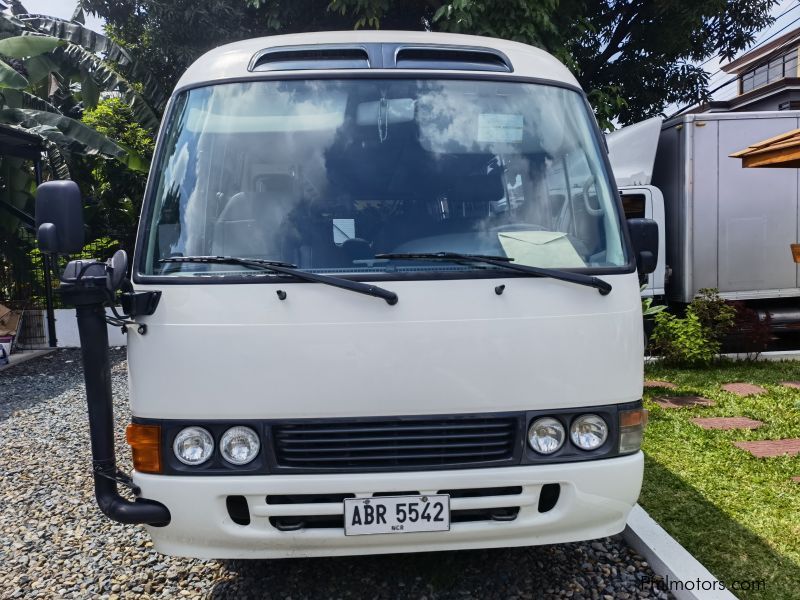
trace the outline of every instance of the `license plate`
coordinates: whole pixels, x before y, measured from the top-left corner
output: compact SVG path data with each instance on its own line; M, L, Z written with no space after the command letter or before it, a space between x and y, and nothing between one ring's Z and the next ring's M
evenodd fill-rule
M433 495L419 496L388 496L344 499L345 535L388 534L439 531L450 531L450 522L449 495Z

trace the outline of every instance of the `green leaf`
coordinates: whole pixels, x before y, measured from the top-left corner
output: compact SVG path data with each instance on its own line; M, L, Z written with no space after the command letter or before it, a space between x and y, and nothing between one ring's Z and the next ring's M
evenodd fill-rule
M67 44L66 46L57 48L52 55L54 59L64 64L65 68L69 65L90 72L95 81L102 90L118 92L133 112L135 120L151 131L157 130L160 120L153 108L136 90L133 84L92 53L81 47L74 44Z
M54 37L39 35L22 35L0 39L0 54L13 58L21 58L37 56L51 51L58 46L65 43Z
M16 16L23 14L27 14L28 10L24 6L19 0L11 0L11 13Z
M71 174L65 159L58 146L54 142L47 140L46 145L46 150L48 161L53 172L59 179L69 179Z
M25 27L29 27L43 34L66 41L82 49L98 63L102 62L97 54L103 54L107 60L114 64L114 70L119 72L124 77L141 83L141 95L145 102L157 110L162 110L166 103L168 97L153 75L146 67L136 60L123 48L107 37L91 30L79 23L42 15L24 15L19 18Z
M85 15L82 7L79 1L76 7L70 20L76 23L85 24Z
M24 159L7 156L3 156L0 162L0 178L5 183L0 190L0 198L8 204L27 213L31 213L33 197L30 192L32 176L29 165ZM12 232L20 223L17 217L4 218L3 228Z
M96 107L100 96L100 89L92 76L89 72L84 70L82 74L81 93L81 97L86 108L92 109Z
M150 161L144 158L129 146L120 142L116 142L120 147L126 151L126 155L123 157L116 157L131 170L143 173L149 173Z
M28 86L28 80L5 62L0 60L0 88L4 87L17 89L21 89Z
M40 97L23 90L8 88L0 89L0 98L7 108L20 108L33 109L58 114L62 112L54 105Z
M103 155L109 157L121 159L128 153L112 140L80 122L65 116L43 111L28 109L2 109L0 113L0 122L18 125L55 142L69 151L90 155Z
M58 71L58 66L48 54L43 54L38 56L32 57L25 60L24 65L28 73L28 78L29 84L34 85L48 77L51 72Z
M27 109L0 109L0 122L9 123L20 126L55 143L61 148L71 152L87 155L96 155L116 159L134 171L147 172L150 164L136 152L127 146L116 142L92 128L80 122L65 116L43 111Z

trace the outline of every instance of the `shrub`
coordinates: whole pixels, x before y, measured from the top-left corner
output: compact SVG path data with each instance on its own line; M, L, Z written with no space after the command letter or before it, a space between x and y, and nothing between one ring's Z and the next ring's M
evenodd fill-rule
M755 360L767 347L772 338L771 321L769 314L762 320L757 312L749 307L743 302L732 302L736 312L735 325L735 333L730 336L726 344L730 344L730 351L745 354L748 360Z
M680 318L665 312L658 313L655 318L656 325L651 338L651 346L659 353L666 364L677 365L698 366L707 365L712 361L720 346L719 342L711 338L708 330L702 323L697 315L688 310L685 318Z
M713 288L702 288L695 299L689 304L689 309L697 316L701 323L708 331L710 337L720 343L725 335L734 327L737 317L737 311L735 307L720 297L717 290Z
M659 353L666 364L692 366L701 366L708 365L720 350L723 337L730 331L736 322L737 309L718 296L717 290L704 288L687 308L685 317L681 318L665 312L658 313L655 318L656 325L651 337L651 347Z

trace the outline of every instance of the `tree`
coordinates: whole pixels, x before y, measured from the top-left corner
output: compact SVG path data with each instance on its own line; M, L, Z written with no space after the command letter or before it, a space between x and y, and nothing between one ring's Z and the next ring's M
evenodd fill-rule
M118 228L123 239L130 238L135 227L144 179L149 163L149 134L134 122L154 131L158 126L166 97L157 82L127 51L106 37L83 28L83 14L79 9L71 21L30 14L18 0L11 0L10 4L0 2L0 122L6 130L23 132L27 140L39 140L44 153L42 162L46 178L66 178L72 175L81 180L96 198L90 212L95 218L94 234L105 235L108 227ZM0 155L0 296L20 295L19 272L30 273L34 246L32 226L27 220L33 213L36 182L31 158ZM110 119L106 110L109 104L122 121ZM110 93L114 100L100 101ZM25 301L25 297L11 297L16 301Z
M130 253L134 248L135 235L147 178L145 172L120 167L116 162L95 156L84 156L73 161L72 177L79 185L83 194L89 198L84 213L90 232L89 239L109 237L120 242L120 246ZM85 111L82 118L84 124L126 148L130 149L147 162L152 158L154 142L152 133L135 121L131 107L118 97L108 97L101 100L96 107Z
M243 39L281 33L344 29L352 29L358 25L379 26L396 29L423 29L422 19L432 17L434 11L427 0L377 0L375 11L371 6L373 0L367 0L363 8L350 1L342 5L326 0L199 0L79 0L83 10L95 13L106 20L106 31L110 38L134 53L165 89L172 89L183 71L204 52L222 44Z
M708 100L708 74L698 64L712 55L728 60L752 44L755 34L772 23L771 10L777 2L773 0L685 0L681 2L662 0L563 0L555 18L556 26L563 36L564 50L571 60L574 72L586 90L611 98L611 103L595 103L601 116L617 118L623 125L660 114L670 103L688 103ZM613 102L615 97L626 101L615 109Z
M204 51L222 43L259 35L362 27L392 29L426 29L494 36L540 46L555 54L570 67L586 91L602 124L609 125L613 119L625 124L658 114L670 103L703 101L708 98L708 76L696 63L714 55L730 58L751 44L755 34L773 21L769 13L778 0L350 0L111 0L82 0L82 6L105 18L113 38L128 49L135 50L165 88L173 87L181 72Z
M0 14L0 123L38 136L47 150L47 162L52 176L63 178L70 176L69 166L73 156L88 155L118 161L132 170L146 172L150 161L122 140L115 140L80 120L84 110L96 107L102 92L115 94L130 112L130 116L155 131L166 96L154 80L128 52L104 36L85 29L82 24L83 14L77 11L72 22L40 15L30 15L18 0L12 0L10 8ZM0 211L0 228L13 234L20 225L15 209L32 214L35 183L31 166L20 159L0 156L0 202L6 210ZM125 77L136 77L136 85ZM9 8L0 1L0 9Z

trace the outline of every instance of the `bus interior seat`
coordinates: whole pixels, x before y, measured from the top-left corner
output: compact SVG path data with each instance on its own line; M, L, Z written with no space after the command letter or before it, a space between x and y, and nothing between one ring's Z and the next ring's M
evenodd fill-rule
M297 199L294 193L284 188L271 190L264 192L240 192L233 195L222 210L214 226L214 236L212 244L212 254L224 256L259 257L281 260L284 256L284 241L291 237L284 227L287 217L294 206Z

